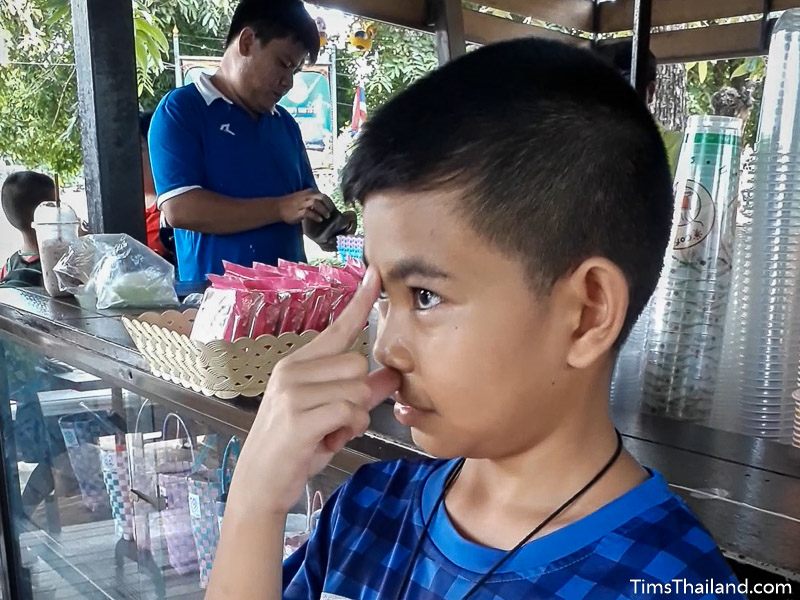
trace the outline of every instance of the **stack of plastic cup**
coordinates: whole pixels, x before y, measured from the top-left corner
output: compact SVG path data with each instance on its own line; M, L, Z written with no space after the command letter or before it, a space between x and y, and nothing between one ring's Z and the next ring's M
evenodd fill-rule
M754 157L751 151L745 160L743 156L743 168L740 180L740 203L738 211L734 246L733 279L724 332L723 347L712 410L711 427L732 431L738 431L739 400L741 391L743 363L741 353L745 329L742 324L747 309L743 303L743 288L748 285L752 274L750 262L752 251L752 223L753 203Z
M791 394L798 386L798 361L800 357L800 197L800 30L800 10L784 12L776 24L771 43L755 155L755 173L751 255L749 263L750 277L742 292L744 334L739 354L742 366L742 379L738 420L739 430L746 434L787 442L791 440L795 403Z
M795 409L794 418L792 439L792 443L795 447L800 448L800 390L798 390L793 393L793 397L795 404Z
M615 408L635 412L639 410L641 399L643 362L648 325L651 312L652 304L648 303L632 329L628 337L619 352L612 377L610 392L610 402Z
M647 412L706 424L710 417L721 355L725 319L731 283L740 155L741 120L727 117L702 116L689 119L675 181L675 206L671 243L667 253L663 272L653 299L653 311L647 336L647 347L643 387L643 405Z

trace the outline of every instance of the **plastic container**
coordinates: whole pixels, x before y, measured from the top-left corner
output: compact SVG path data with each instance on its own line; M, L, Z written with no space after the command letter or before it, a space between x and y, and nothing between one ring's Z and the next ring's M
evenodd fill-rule
M36 233L44 285L48 294L53 297L65 296L70 294L61 290L55 273L53 269L57 263L68 250L70 243L78 239L80 222L74 210L67 205L53 202L46 202L39 205L34 214L33 227Z
M721 355L725 317L730 293L737 205L740 152L741 121L730 117L700 116L689 119L675 180L675 202L671 241L662 275L653 299L653 311L646 338L647 355L644 373L643 402L648 412L706 423L710 415Z
M800 10L783 12L776 25L772 36L754 160L753 207L746 269L748 273L737 291L741 305L737 319L740 333L737 337L736 361L730 368L738 368L741 374L740 393L738 401L737 430L789 443L792 437L794 402L791 394L798 386L798 358L800 354L800 298L796 292L800 282L800 138L800 17ZM754 426L753 413L759 414Z

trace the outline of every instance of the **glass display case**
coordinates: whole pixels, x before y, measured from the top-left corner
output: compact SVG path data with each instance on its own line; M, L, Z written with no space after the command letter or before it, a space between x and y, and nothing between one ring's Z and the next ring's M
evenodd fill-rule
M41 349L0 331L0 421L3 425L2 446L4 462L3 495L7 504L5 530L14 554L7 563L10 595L14 599L121 598L202 598L218 537L224 486L236 459L236 443L243 435L228 425L161 402L156 395L143 395L44 354ZM309 484L309 498L325 498L347 477L347 472L331 467ZM293 512L287 546L297 546L310 526L308 500L303 497Z

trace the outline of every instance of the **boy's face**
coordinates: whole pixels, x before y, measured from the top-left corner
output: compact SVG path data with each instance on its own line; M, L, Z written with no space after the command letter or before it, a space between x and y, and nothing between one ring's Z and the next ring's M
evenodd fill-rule
M382 317L374 352L377 360L401 373L403 380L394 411L400 422L410 426L415 443L434 455L494 458L523 451L555 427L555 420L568 417L563 401L569 371L566 359L572 332L567 312L560 308L561 285L557 282L548 295L536 294L530 286L523 264L490 246L453 210L455 194L442 192L407 193L398 191L370 195L364 209L367 261L379 270L385 293L380 303Z

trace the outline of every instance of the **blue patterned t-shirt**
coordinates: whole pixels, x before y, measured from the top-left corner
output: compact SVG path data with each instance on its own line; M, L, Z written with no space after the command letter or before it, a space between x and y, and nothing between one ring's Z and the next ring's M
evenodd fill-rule
M736 593L719 593L719 585L738 583L711 537L680 498L672 493L661 475L652 471L650 479L588 516L525 545L470 597L476 600L513 600L543 598L607 600L662 598L687 598L708 600L712 598L744 598ZM432 460L375 463L362 468L331 497L309 542L286 560L283 569L284 599L361 600L390 600L396 597L416 543L455 461ZM460 600L484 574L504 555L503 551L479 545L459 535L442 505L435 516L413 567L403 597L410 600Z

